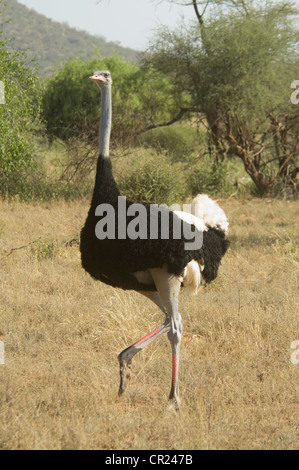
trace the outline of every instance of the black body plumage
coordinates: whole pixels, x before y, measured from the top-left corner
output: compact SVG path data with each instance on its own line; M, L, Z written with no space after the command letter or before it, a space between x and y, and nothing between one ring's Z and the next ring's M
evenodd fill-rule
M155 290L154 286L142 284L134 277L133 273L153 268L162 268L165 264L169 272L175 275L181 275L185 267L192 259L198 261L205 266L202 273L207 283L216 278L220 262L228 247L228 243L222 231L212 228L203 233L203 243L202 248L195 250L185 250L185 243L191 241L183 236L186 222L179 220L176 214L169 210L169 234L171 235L174 222L182 224L182 236L179 240L172 237L162 239L159 232L158 239L151 239L149 231L150 212L154 208L148 203L143 204L147 211L148 223L148 239L138 239L134 240L129 238L121 239L117 238L117 216L115 220L115 228L116 238L100 240L96 237L95 228L101 217L95 215L96 208L101 204L109 204L115 208L117 214L118 199L121 195L112 173L112 167L110 159L100 155L98 160L95 185L91 205L86 222L81 232L80 250L83 268L94 278L112 286L124 289L143 290ZM134 202L126 200L126 209ZM127 217L127 225L130 221L130 217Z

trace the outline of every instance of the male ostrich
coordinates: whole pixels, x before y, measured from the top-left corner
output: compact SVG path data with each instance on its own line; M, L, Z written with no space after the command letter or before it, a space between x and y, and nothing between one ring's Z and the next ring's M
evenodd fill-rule
M152 236L147 223L154 214L161 223L161 209L148 203L141 204L146 214L145 221L147 236L137 237L120 236L120 217L125 217L125 229L129 224L133 214L130 209L134 208L133 202L121 197L119 190L113 176L109 152L112 110L111 105L111 93L112 79L109 71L94 72L90 79L96 82L101 91L100 142L95 184L91 205L86 222L82 230L80 248L83 268L95 279L114 287L138 291L153 301L164 313L166 318L164 323L146 336L127 348L118 356L120 367L120 379L119 396L124 392L129 378L131 361L134 355L167 331L172 350L172 384L169 398L179 405L178 382L179 357L182 328L181 317L178 310L178 298L181 287L188 287L196 291L202 275L207 283L216 278L220 262L228 247L226 237L228 222L222 209L205 195L198 196L193 202L192 209L193 215L185 212L173 212L163 208L163 215L167 214L169 226L169 236L165 238L159 225L156 235ZM123 199L126 214L122 213L115 220L114 237L97 237L96 226L104 213L96 211L97 207L112 207L118 215L119 203ZM186 249L186 236L181 234L180 238L172 236L172 228L179 223L181 227L181 233L186 234L192 225L193 234L201 237L202 243L200 247Z

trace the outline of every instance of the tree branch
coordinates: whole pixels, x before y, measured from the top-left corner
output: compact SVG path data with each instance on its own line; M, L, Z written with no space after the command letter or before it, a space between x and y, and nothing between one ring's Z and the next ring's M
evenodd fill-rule
M139 131L134 135L137 136L143 133L153 129L170 126L171 125L181 120L185 113L186 114L188 112L197 111L193 108L181 108L178 114L174 118L169 121L157 124L153 124Z
M4 253L4 256L8 257L12 255L15 251L17 251L30 247L34 244L41 240L40 236L38 239L31 242L29 244L18 247L12 248L8 253Z
M200 24L201 25L203 25L203 20L202 16L199 12L197 2L197 0L192 0L193 5L195 12L195 13ZM205 11L209 2L209 0L208 0L206 6L204 10Z

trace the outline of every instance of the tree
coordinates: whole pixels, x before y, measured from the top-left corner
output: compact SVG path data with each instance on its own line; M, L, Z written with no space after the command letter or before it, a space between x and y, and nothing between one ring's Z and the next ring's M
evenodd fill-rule
M184 93L176 93L168 77L160 71L155 70L151 67L141 68L134 64L127 63L117 55L106 58L94 58L87 61L80 59L71 60L61 67L47 84L43 99L43 110L48 134L66 140L75 137L87 136L90 142L98 140L99 102L99 94L97 88L86 79L96 70L110 69L114 82L113 89L113 115L112 146L122 143L146 130L163 125L167 125L179 119L184 111L185 102Z
M97 154L99 126L100 102L99 89L88 81L88 77L96 70L110 70L113 78L113 114L111 144L112 150L118 146L122 147L130 145L136 137L147 130L169 125L181 119L182 115L187 113L187 103L183 93L175 93L174 86L165 74L150 67L141 68L135 64L127 63L117 55L106 58L96 57L86 61L79 58L71 60L61 66L53 77L46 85L43 100L43 114L46 122L48 136L53 139L60 138L65 142L68 155L68 162L65 167L61 179L68 184L78 185L94 170L94 160Z
M34 154L33 137L36 131L41 129L40 112L40 90L37 76L28 68L24 64L25 56L19 52L9 53L7 49L7 43L0 29L0 79L3 84L5 92L5 104L0 104L0 194L4 196L18 193L24 189L25 181L24 176L30 172L35 164ZM2 3L0 2L0 10Z
M210 150L221 160L225 156L236 156L242 159L245 169L255 183L260 194L266 194L282 186L298 191L296 179L298 171L298 160L299 122L298 109L290 103L291 83L296 78L295 72L298 62L296 51L298 47L298 31L292 21L297 12L293 5L288 3L278 3L268 4L266 8L255 6L253 2L237 1L222 2L214 1L204 3L185 0L183 4L192 6L196 13L196 24L174 31L162 28L150 46L150 53L143 59L146 63L167 74L171 79L176 89L188 94L191 104L204 119L208 127L211 140ZM209 4L214 5L213 15L203 17ZM222 8L215 9L215 4L221 4ZM201 14L198 6L203 4Z

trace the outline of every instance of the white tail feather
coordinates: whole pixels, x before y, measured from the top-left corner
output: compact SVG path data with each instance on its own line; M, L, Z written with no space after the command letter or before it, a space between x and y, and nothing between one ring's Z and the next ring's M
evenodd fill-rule
M229 224L225 213L221 207L214 201L204 194L200 194L193 199L191 206L191 211L193 215L202 220L205 226L209 226L213 228L217 228L223 230L226 236L228 232L228 228Z
M193 225L200 231L204 231L208 229L206 228L203 220L197 217L192 213L181 211L174 211L174 212L179 218L185 222L190 223L188 224Z
M200 286L201 282L201 270L199 264L194 260L192 260L192 261L188 263L184 270L183 278L184 290L188 291L192 294L196 295Z

